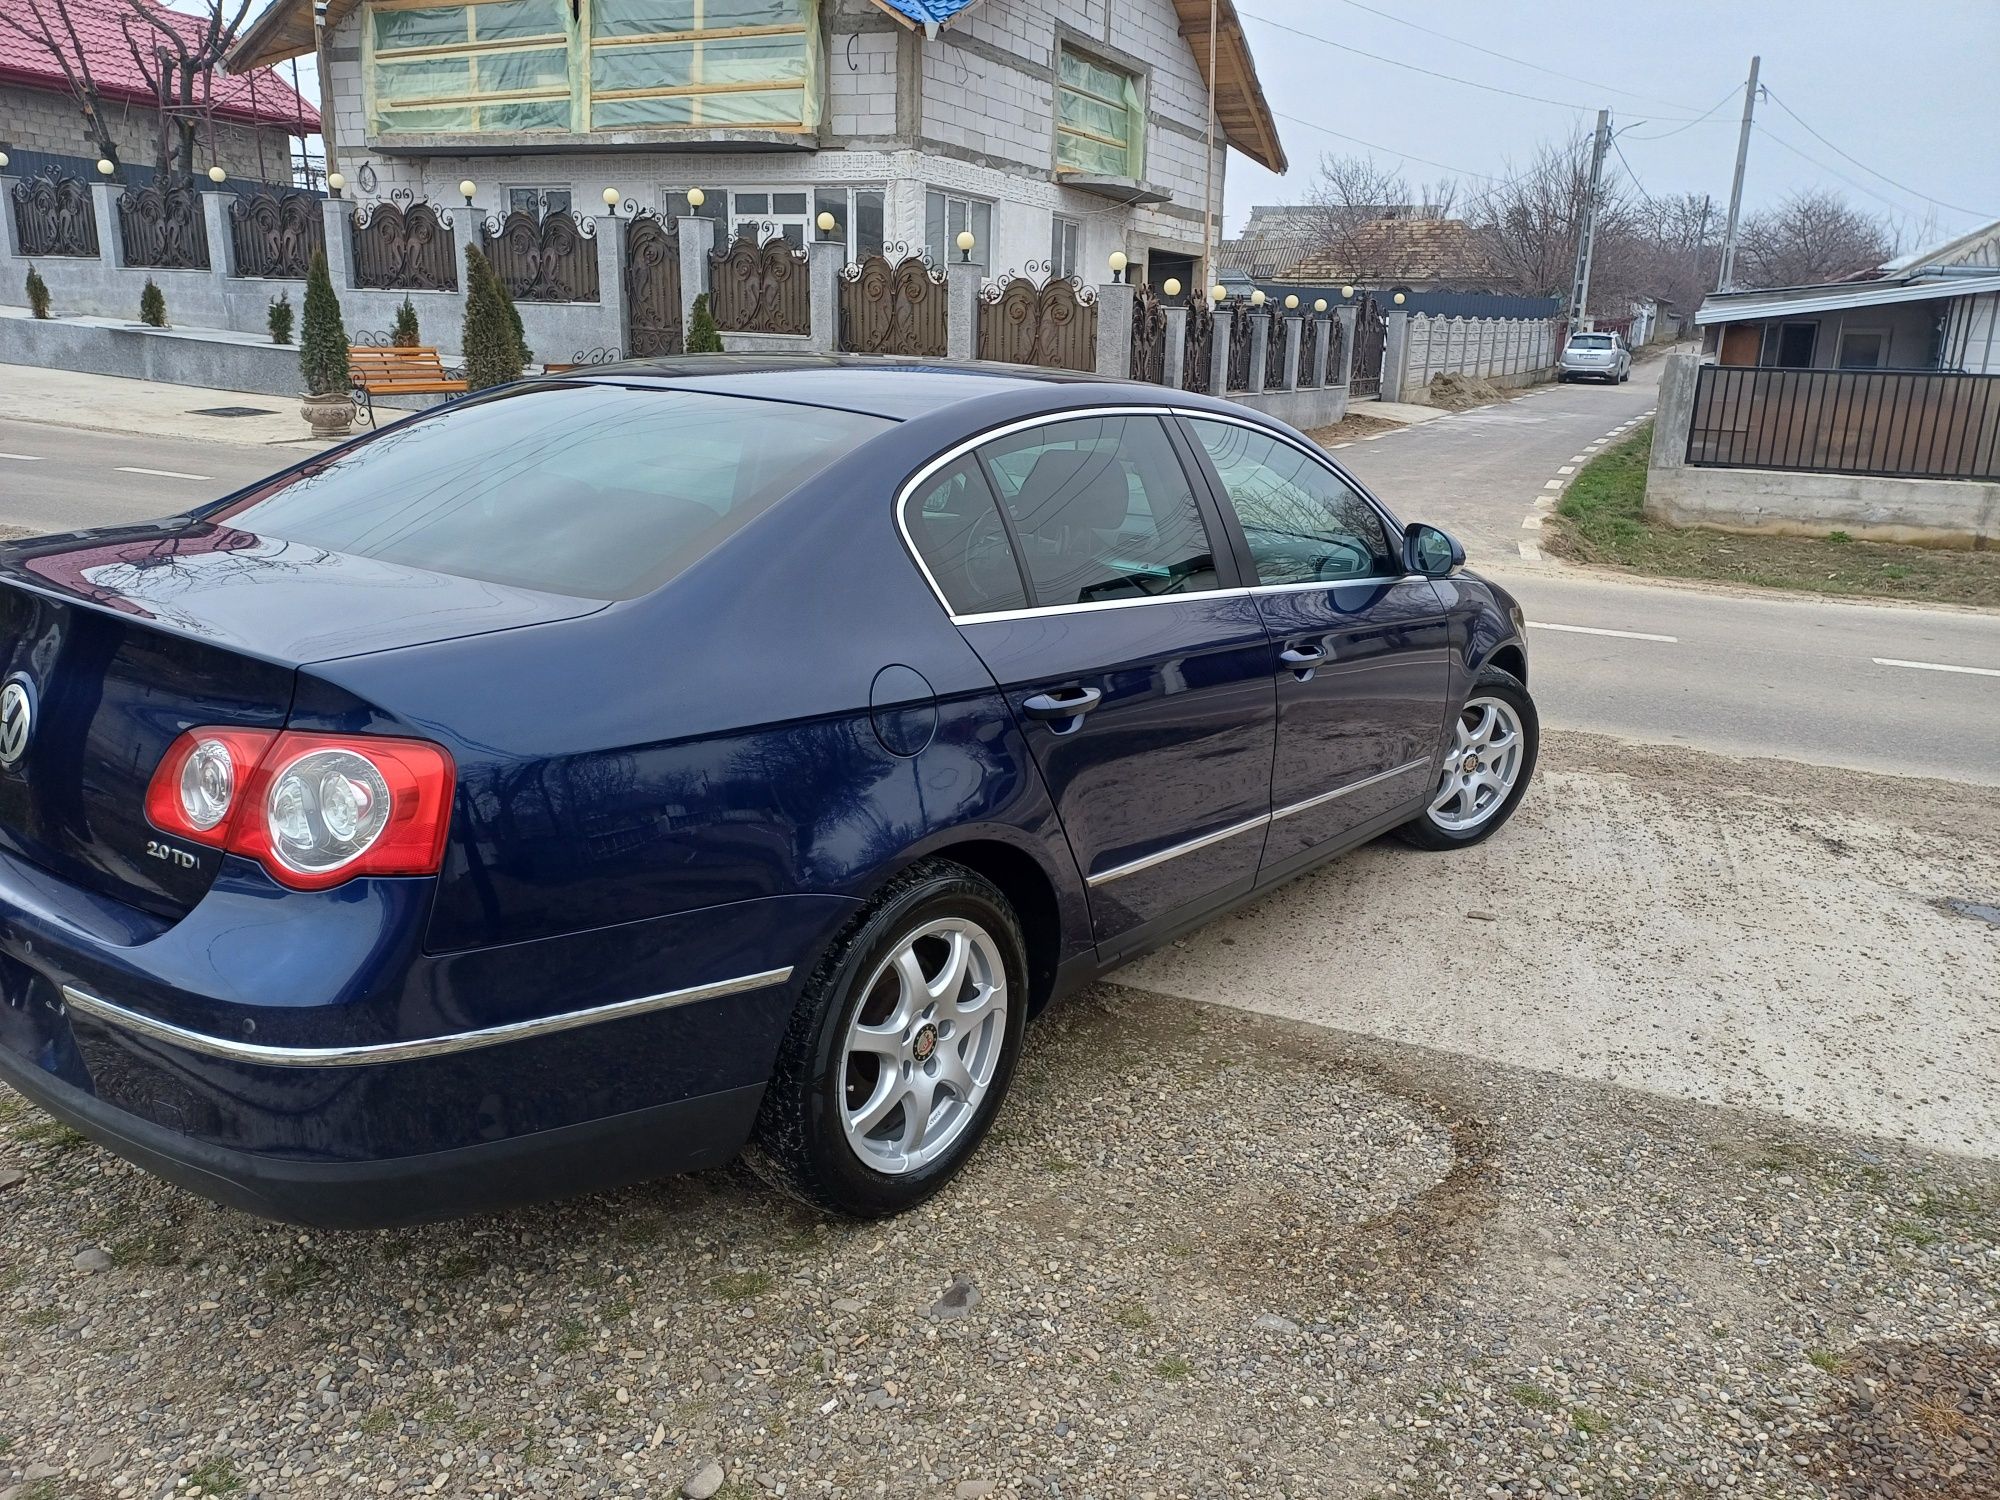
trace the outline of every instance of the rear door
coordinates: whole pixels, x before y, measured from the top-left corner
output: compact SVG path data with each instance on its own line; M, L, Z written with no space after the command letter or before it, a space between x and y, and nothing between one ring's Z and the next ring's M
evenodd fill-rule
M1398 537L1380 510L1324 460L1303 446L1260 427L1205 415L1186 420L1244 542L1259 610L1270 635L1278 721L1272 780L1272 819L1263 872L1276 873L1408 804L1425 790L1442 740L1450 675L1449 619L1442 598L1430 580L1405 573Z
M1031 747L1088 885L1096 941L1111 957L1201 904L1249 889L1257 870L1268 813L1275 712L1270 645L1254 601L1241 590L1218 521L1165 417L1153 411L1122 411L1016 425L931 469L906 497L905 528L963 632L999 683Z

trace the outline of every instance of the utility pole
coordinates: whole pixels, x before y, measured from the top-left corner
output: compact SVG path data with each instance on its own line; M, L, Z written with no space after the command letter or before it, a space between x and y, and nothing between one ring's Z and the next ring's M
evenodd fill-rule
M1609 109L1599 110L1594 142L1590 178L1579 225L1575 268L1570 301L1570 324L1573 331L1586 321L1586 311L1594 248L1594 241L1603 167L1611 139Z
M1734 176L1725 232L1717 290L1726 292L1732 284L1742 195L1749 143L1754 120L1754 107L1758 90L1758 81L1761 58L1753 55L1746 85L1743 112L1735 163Z

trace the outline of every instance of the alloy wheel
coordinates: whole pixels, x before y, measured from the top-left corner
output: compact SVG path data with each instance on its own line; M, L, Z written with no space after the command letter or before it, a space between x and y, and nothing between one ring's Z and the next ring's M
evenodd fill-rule
M976 922L956 917L930 921L905 934L865 983L843 1046L840 1079L842 1124L849 1145L864 1164L890 1176L916 1171L943 1156L973 1122L999 1066L1006 1039L1008 995L1005 964L994 938Z
M1460 713L1428 816L1437 827L1455 833L1469 832L1486 822L1506 803L1520 774L1525 740L1516 709L1498 697L1482 696L1470 699Z

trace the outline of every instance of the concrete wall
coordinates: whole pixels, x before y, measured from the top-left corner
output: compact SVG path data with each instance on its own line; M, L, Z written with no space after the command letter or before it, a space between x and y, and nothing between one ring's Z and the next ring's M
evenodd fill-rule
M1968 549L2000 545L2000 483L1924 480L1766 470L1696 467L1685 464L1699 361L1692 353L1669 354L1662 374L1645 502L1647 516L1675 525L1736 532L1823 536L1838 529L1857 539Z
M1542 319L1472 319L1390 314L1408 317L1403 346L1404 365L1396 384L1401 400L1423 403L1430 379L1440 373L1453 373L1486 380L1495 385L1509 388L1549 380L1558 354L1555 321Z
M79 106L67 92L9 84L0 86L0 142L13 151L29 150L74 157L93 164L100 154L98 143L86 130ZM285 130L219 122L213 126L213 150L208 127L204 126L197 149L199 171L219 162L231 175L248 181L290 182L292 138ZM150 165L157 157L158 114L136 105L113 103L105 107L112 137L124 162Z

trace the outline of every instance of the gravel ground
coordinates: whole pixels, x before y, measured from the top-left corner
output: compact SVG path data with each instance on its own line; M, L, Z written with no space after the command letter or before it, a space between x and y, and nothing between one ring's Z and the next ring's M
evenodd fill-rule
M1628 1033L1714 1001L1714 974L1643 1004L1631 986L1711 959L1817 1051L1816 1006L1859 1036L1843 1066L1958 1065L1975 1100L1995 1087L1978 1045L1943 1023L1957 989L1990 1009L2000 930L1929 907L1941 879L1982 880L1992 820L1940 786L1791 770L1797 795L1741 765L1728 778L1705 758L1555 736L1550 777L1509 833L1454 863L1375 849L1287 889L1038 1023L995 1137L955 1187L907 1218L866 1227L822 1219L728 1171L509 1215L380 1236L301 1232L218 1210L125 1166L0 1089L0 1500L221 1495L849 1495L1143 1497L1579 1496L1991 1500L2000 1481L2000 1164L1828 1127L1838 1102L1780 1087L1775 1102L1824 1110L1800 1121L1680 1096L1651 1048L1592 1047L1593 1027ZM1261 1007L1258 923L1361 930L1424 894L1432 917L1461 881L1495 905L1433 951L1430 928L1404 927L1404 959L1315 947L1322 1025L1157 992L1207 963L1207 998ZM1761 923L1740 904L1795 877L1797 903L1844 912L1896 883L1911 897L1883 930ZM1594 853L1615 789L1658 828L1618 875ZM1614 943L1621 879L1653 891L1665 925L1632 933L1628 968L1607 967ZM1809 956L1812 933L1827 951L1793 996L1756 965ZM1748 1005L1693 1025L1726 1060ZM1545 1024L1523 1061L1493 1039L1532 1025ZM1485 885L1480 859L1510 860L1517 886ZM1902 941L1932 944L1926 966L1890 963ZM1704 1088L1741 1079L1721 1064L1688 1074ZM1901 990L1902 1028L1869 1017ZM1717 888L1690 907L1677 878ZM1533 922L1567 910L1571 938Z

